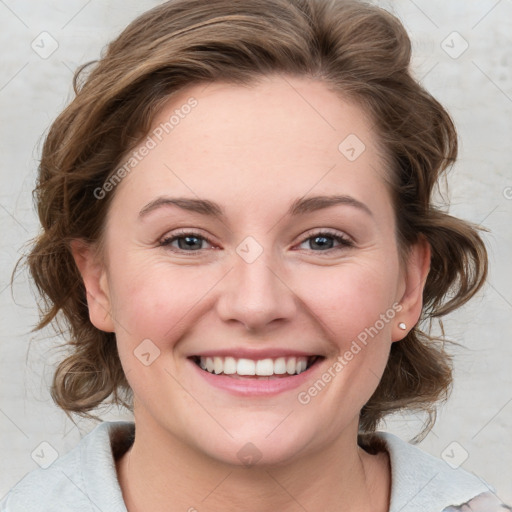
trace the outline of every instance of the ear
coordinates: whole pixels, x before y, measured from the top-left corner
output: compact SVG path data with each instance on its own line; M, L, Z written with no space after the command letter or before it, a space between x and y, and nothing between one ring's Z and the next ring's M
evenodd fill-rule
M100 260L94 247L82 240L73 240L70 245L73 258L82 277L85 287L90 320L93 325L99 329L106 332L114 332L114 324L111 313L111 303L105 266Z
M392 341L398 341L404 338L406 335L419 320L422 311L423 303L423 294L424 288L430 268L431 254L431 246L423 236L419 241L411 248L405 266L402 273L403 279L403 291L398 298L402 309L396 314L396 322L393 328L392 337ZM397 326L401 323L405 323L406 329L401 329Z

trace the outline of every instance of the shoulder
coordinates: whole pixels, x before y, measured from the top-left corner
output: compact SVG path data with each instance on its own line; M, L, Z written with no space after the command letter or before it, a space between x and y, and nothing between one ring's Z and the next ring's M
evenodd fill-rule
M10 491L0 503L0 512L23 512L27 511L54 512L66 510L85 512L101 510L108 510L114 512L126 512L116 473L113 451L116 447L128 442L133 435L134 427L132 422L102 422L81 440L79 444L66 454L60 457L46 469L39 468L30 472L14 487Z
M390 512L415 512L419 510L423 512L454 512L458 511L485 512L503 512L512 510L501 502L495 495L495 490L483 480L459 467L454 469L446 462L433 456L392 434L384 432L376 432L376 436L384 445L389 454L391 467L391 497Z

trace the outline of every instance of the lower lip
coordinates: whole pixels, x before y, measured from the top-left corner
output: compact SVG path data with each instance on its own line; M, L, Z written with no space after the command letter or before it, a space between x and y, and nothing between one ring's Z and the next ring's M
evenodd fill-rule
M189 362L200 375L204 379L213 386L239 396L271 396L303 386L311 377L319 367L322 360L320 359L315 362L312 366L305 371L297 375L293 375L286 377L281 377L272 379L238 378L233 378L227 375L221 374L213 374L200 368L194 361L188 360Z

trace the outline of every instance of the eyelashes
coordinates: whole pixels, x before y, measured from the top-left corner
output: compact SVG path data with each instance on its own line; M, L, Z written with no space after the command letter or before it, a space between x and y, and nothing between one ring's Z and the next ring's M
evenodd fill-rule
M161 240L160 246L167 247L171 247L171 244L175 241L183 240L189 241L195 239L205 241L212 245L214 244L206 237L198 233L191 231L185 231L181 232L178 232L172 235ZM183 252L187 253L194 252L199 252L186 249L178 248L179 249L173 248L177 252Z
M309 233L298 245L311 241L307 250L316 253L330 253L334 251L343 250L354 247L354 242L347 236L336 231L332 231L328 229L324 229L313 233ZM159 246L167 248L173 252L196 255L204 251L201 247L203 241L211 245L215 245L209 238L200 233L189 230L183 230L164 238L159 242ZM333 240L340 245L334 247L330 246L329 239ZM312 249L315 245L321 249L319 250ZM178 242L178 247L171 245L175 242ZM327 250L321 248L327 245Z
M339 247L329 247L328 251L340 249L345 249L350 247L354 247L354 243L348 237L337 232L327 231L324 230L313 234L309 234L300 244L301 245L306 242L311 240L315 240L315 244L319 245L318 244L318 240L323 240L332 239L339 243ZM323 250L321 251L312 251L315 252L328 252ZM322 241L319 246L322 247Z

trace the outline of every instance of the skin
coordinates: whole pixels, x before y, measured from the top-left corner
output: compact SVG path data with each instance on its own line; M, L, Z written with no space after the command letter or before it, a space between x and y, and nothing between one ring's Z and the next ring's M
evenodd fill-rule
M358 414L378 385L393 342L398 342L408 333L397 326L400 321L412 327L420 317L422 293L429 266L430 250L423 242L413 247L406 265L400 265L391 197L385 181L387 171L369 120L359 106L343 100L319 80L274 75L248 87L223 83L193 86L172 97L154 120L155 128L193 95L199 103L117 186L106 224L103 253L76 240L72 249L86 286L91 322L100 329L116 333L120 359L133 392L136 435L133 447L117 462L118 475L128 511L240 510L320 511L388 511L390 491L390 470L387 452L371 455L357 446ZM325 356L305 386L270 397L238 397L209 385L191 366L187 356L215 349L233 349L242 347L296 349ZM361 332L398 302L403 309L306 405L298 402L297 393L305 390L342 356ZM139 211L161 195L209 199L220 204L227 213L223 221L173 206L161 206L139 219ZM348 195L365 204L372 214L345 203L294 217L285 215L292 202L307 195ZM188 228L211 241L195 240L194 255L176 241L164 247L159 243L180 228ZM356 134L367 149L351 162L337 148L348 134ZM250 264L235 251L248 235L254 238L264 251ZM159 348L161 354L147 367L133 353L145 338ZM315 244L315 235L327 229L352 240L353 246L345 246L331 238L326 249ZM245 467L236 453L250 441L262 457L254 466Z

